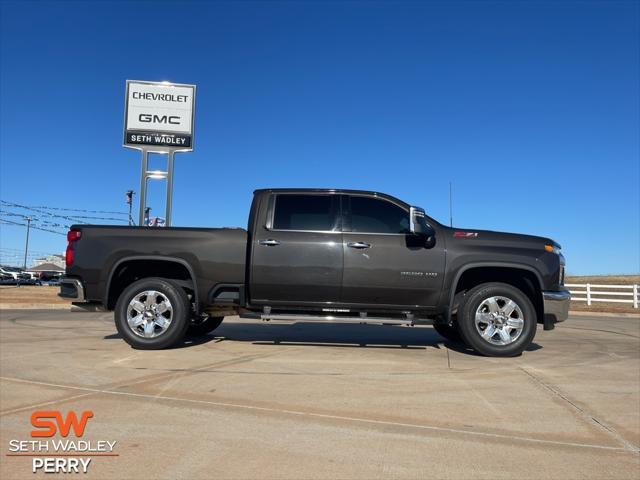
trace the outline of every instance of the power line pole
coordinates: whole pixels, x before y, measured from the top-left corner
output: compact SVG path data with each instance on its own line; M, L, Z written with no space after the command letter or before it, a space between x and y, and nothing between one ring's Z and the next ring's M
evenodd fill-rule
M450 180L449 185L449 200L450 220L450 227L454 226L453 225L452 216L452 183Z
M144 214L142 226L149 226L150 216L151 207L146 207L144 210Z
M27 267L27 262L28 248L29 240L30 224L32 219L29 215L26 219L28 223L27 224L26 236L25 251L24 257L23 268L26 269Z
M135 225L134 224L133 218L132 215L132 204L133 196L136 192L132 190L128 190L126 193L126 201L129 206L129 226Z

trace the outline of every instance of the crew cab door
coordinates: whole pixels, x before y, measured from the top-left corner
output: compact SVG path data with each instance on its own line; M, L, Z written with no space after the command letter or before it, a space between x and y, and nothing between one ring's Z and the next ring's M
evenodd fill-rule
M445 255L442 238L429 248L425 246L424 238L411 234L409 210L384 198L361 195L344 196L343 205L344 214L343 235L344 266L341 301L346 304L362 304L404 308L422 306L431 307L438 304L444 275Z
M252 304L310 306L338 302L340 298L343 262L342 234L340 230L340 195L328 193L272 193L262 217L267 220L256 227L252 241L252 255L250 293Z

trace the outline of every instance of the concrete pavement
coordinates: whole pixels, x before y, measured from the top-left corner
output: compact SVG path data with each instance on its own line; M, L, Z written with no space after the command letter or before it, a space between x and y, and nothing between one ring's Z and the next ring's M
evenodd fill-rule
M317 324L266 324L230 318L210 337L189 340L178 348L162 351L136 351L117 336L111 314L21 310L0 312L0 444L2 451L0 478L31 478L31 457L7 457L10 439L30 440L30 414L35 410L93 410L83 439L117 441L114 457L92 457L89 478L637 478L640 472L640 319L575 316L549 333L539 329L533 346L518 359L483 358L444 340L430 327Z

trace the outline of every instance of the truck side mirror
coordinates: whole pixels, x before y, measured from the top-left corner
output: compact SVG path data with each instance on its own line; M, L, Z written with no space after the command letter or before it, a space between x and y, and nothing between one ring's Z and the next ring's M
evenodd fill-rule
M418 207L411 207L410 210L410 229L411 233L425 237L427 239L435 236L435 231L426 221L426 216L425 212L422 208Z

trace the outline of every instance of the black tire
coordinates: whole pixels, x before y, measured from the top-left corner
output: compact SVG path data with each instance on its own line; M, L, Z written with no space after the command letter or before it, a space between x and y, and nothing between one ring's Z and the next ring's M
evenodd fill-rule
M459 331L458 325L456 320L452 320L450 324L440 323L434 323L433 326L437 333L446 339L458 343L462 343L463 341Z
M118 332L126 342L134 348L151 350L168 348L183 339L189 325L190 313L190 307L188 297L184 290L169 280L155 277L150 277L135 282L127 287L122 293L118 299L115 310L115 321ZM127 312L136 313L135 308L130 305L135 297L146 291L155 291L159 293L159 298L166 297L170 303L172 312L170 322L165 330L152 338L146 338L134 332L134 328L129 326ZM156 330L161 327L154 327ZM141 327L136 327L137 331Z
M536 312L529 298L520 290L508 284L493 282L478 285L469 291L465 296L458 311L458 323L461 336L466 344L482 355L496 357L510 357L519 355L528 347L535 337L537 326ZM479 332L486 332L489 326L476 325L476 313L480 310L487 308L485 312L479 314L491 315L488 305L492 299L498 299L497 305L498 317L494 320L500 324L493 329L497 332L488 339ZM514 310L508 318L523 326L519 332L504 328L505 315L507 304L504 299L512 300L520 311ZM500 345L493 342L504 342L503 334L512 336L513 340L506 339L510 342ZM499 302L504 302L501 306Z
M195 323L191 322L188 328L187 333L188 335L197 336L204 336L218 328L223 321L224 317L209 317L202 321Z

